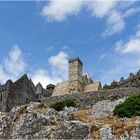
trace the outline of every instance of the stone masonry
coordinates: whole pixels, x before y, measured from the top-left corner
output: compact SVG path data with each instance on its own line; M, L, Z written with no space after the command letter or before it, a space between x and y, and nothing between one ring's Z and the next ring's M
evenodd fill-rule
M70 59L69 62L69 70L68 77L69 77L68 81L69 79L68 84L68 92L71 93L75 93L82 92L83 90L83 85L82 72L82 68L83 64L81 60L78 58L73 58L75 59Z
M83 76L83 70L82 72L83 66L83 64L81 60L77 57L75 58L73 58L68 61L69 66L68 71L68 80L63 82L59 83L56 85L54 90L52 96L58 96L68 94L79 93L93 91L97 91L101 89L101 87L102 89L101 82L93 82L93 81L88 74L87 74Z

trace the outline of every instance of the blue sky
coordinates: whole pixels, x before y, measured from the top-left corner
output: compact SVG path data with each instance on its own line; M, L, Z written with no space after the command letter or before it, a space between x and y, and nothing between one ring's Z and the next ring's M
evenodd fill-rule
M16 80L25 73L29 75L35 83L40 82L45 86L50 83L56 83L67 79L67 59L74 57L79 56L84 64L84 73L88 72L94 81L100 81L103 83L109 83L113 80L119 80L121 76L127 77L129 73L138 71L140 67L140 1L116 1L112 0L104 1L64 0L51 0L53 1L39 2L34 1L28 2L0 2L0 59L0 82L3 83L9 79Z

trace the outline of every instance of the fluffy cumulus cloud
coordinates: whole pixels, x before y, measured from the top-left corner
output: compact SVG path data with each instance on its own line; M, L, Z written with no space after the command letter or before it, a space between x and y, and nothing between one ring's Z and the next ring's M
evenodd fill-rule
M53 0L49 2L48 5L44 6L42 10L42 15L47 17L49 19L47 20L53 21L51 20L61 21L65 20L67 17L68 16L77 14L80 10L83 4L83 1L81 0L82 1L76 0L77 1L69 0Z
M106 28L102 35L105 36L109 36L114 34L117 33L121 32L125 27L126 24L125 19L139 12L140 12L140 8L138 7L134 8L130 8L126 9L123 11L119 10L121 11L119 11L115 9L110 12L107 17L106 24Z
M41 82L44 87L49 84L51 83L53 84L57 84L55 83L60 82L67 79L68 65L68 54L62 51L60 51L57 55L53 56L51 56L48 60L50 66L50 70L46 69L42 69L42 68L35 71L34 71L32 75L31 74L32 79L35 83L36 85L39 82Z
M140 54L140 29L134 34L136 35L131 36L129 40L127 42L119 41L116 43L116 52L119 52L121 54L133 54L131 53L136 54Z
M76 15L81 12L83 8L87 9L88 12L92 14L90 15L93 17L102 18L106 18L106 27L102 34L102 36L108 36L121 32L124 28L126 23L125 19L139 12L140 12L140 8L133 5L137 2L135 1L125 1L107 0L109 1L99 0L92 1L86 0L88 1L82 0L52 0L48 2L47 3L42 9L42 15L47 18L48 21L57 21L61 22L67 19L69 16Z
M27 65L24 60L23 57L23 55L19 47L17 46L19 45L14 45L9 53L9 55L1 62L0 67L0 80L1 82L5 82L6 81L4 80L11 79L15 80L18 76L24 72Z
M86 7L90 9L88 10L91 10L93 16L95 16L101 18L108 15L113 8L115 8L116 4L117 6L117 1L111 0L107 1L103 1L100 0L96 1L88 1L87 3L88 7Z

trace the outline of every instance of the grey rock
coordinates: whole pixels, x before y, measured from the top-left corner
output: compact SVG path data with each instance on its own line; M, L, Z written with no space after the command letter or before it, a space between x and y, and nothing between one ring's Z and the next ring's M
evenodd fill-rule
M43 92L43 87L40 82L36 85L36 94L40 95L39 96L39 98L40 98Z
M100 132L100 136L101 140L113 140L113 137L111 127L110 129L109 125L105 125L101 128Z
M32 82L32 81L28 79L27 75L25 75L20 78L20 79L15 82L14 83L10 80L7 81L6 84L3 85L4 90L1 92L0 93L1 98L0 102L1 108L0 106L0 111L7 112L8 112L15 106L17 106L29 103L30 101L34 101L37 100L38 96L37 96L35 91L35 87Z
M78 109L73 107L65 107L63 111L59 111L59 113L61 117L65 117L75 112L78 112Z
M41 98L50 97L52 94L55 86L53 84L49 84L46 88L47 89L44 89L40 82L36 85L36 92L40 99Z
M139 140L140 138L140 128L138 126L133 132L130 138L130 140Z
M80 122L81 121L63 121L65 122L54 131L53 132L51 136L51 138L56 139L87 139L90 132L90 126L88 124Z
M0 112L0 139L9 139L10 138L9 135L10 137L9 131L10 133L10 129L11 123L10 118L7 113L4 113Z
M50 97L52 94L54 90L55 86L56 85L50 84L48 86L47 84L46 91L48 92L47 97Z
M110 113L111 115L113 111L115 107L115 106L125 101L126 98L123 98L115 101L105 100L97 102L95 105L93 105L92 109L92 113L95 118L106 117L110 115Z
M51 129L54 129L55 127L56 126L51 126L53 121L57 121L57 119L61 120L60 119L58 112L51 108L45 108L41 111L39 110L35 112L34 113L34 109L35 109L42 105L42 103L35 102L31 102L31 103L25 106L18 107L14 107L11 111L10 114L11 116L12 126L14 126L14 128L11 133L11 138L14 139L18 139L35 138L49 138L50 132L51 134Z
M41 105L44 105L38 102L30 102L27 106L27 110L30 111L31 111Z

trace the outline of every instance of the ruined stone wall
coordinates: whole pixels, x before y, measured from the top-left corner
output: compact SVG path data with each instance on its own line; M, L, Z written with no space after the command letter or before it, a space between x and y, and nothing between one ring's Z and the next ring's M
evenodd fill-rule
M56 85L53 92L52 96L58 96L68 94L68 81L63 81L65 82L57 83Z
M97 82L89 84L84 87L84 92L95 91L97 91L101 89L101 83L100 82Z
M126 79L125 80L122 76L120 79L120 81L116 81L114 80L110 85L106 85L102 88L107 89L121 88L128 87L136 87L140 88L140 69L136 74L130 73L129 77Z
M41 99L41 102L45 103L49 105L51 105L51 104L56 102L65 100L66 99L74 99L77 105L76 107L79 108L83 108L91 106L97 102L99 101L106 100L116 100L124 97L134 93L135 92L140 92L140 89L139 88L132 87L130 88L111 89L105 90L94 91L82 93L76 93L70 94L59 96L50 97L46 99Z

